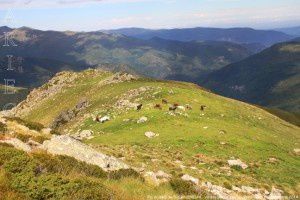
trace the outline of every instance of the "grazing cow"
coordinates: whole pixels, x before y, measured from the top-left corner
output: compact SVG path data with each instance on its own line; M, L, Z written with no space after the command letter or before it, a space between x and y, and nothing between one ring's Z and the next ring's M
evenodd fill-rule
M162 99L162 104L168 104L168 101L166 99Z
M180 105L178 103L174 103L173 105L174 107L178 107Z
M162 106L159 104L157 104L153 107L156 109L162 110Z
M187 111L188 110L192 110L192 108L188 103L186 106Z
M201 111L204 111L206 107L205 105L201 105L201 109L200 107Z
M143 106L143 104L139 104L137 107L137 111L141 110Z
M95 120L96 122L100 122L100 119L99 115L97 115Z
M169 111L176 111L177 107L178 106L171 106L170 108L169 106Z

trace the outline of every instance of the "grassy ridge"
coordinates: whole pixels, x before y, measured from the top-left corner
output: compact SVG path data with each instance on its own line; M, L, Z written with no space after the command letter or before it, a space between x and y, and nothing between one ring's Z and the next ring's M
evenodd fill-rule
M209 181L221 185L247 185L269 189L273 186L280 188L290 194L295 194L299 189L300 160L293 152L294 148L299 148L299 128L290 124L259 108L237 101L218 96L205 91L190 83L156 81L148 79L140 79L132 81L112 84L102 84L105 78L112 76L109 72L96 72L91 70L80 73L73 86L65 89L56 95L42 102L24 117L29 120L38 122L48 125L64 110L73 108L82 98L87 98L90 106L70 122L64 125L60 130L73 133L80 129L88 129L94 131L95 138L86 142L106 153L120 157L125 157L126 162L134 166L143 166L150 170L163 170L176 176L186 173L190 174L204 181ZM154 105L161 102L163 98L172 103L177 103L181 105L189 104L193 109L179 112L174 116L169 113L167 105L163 105L162 110L154 109ZM132 102L144 103L143 109L138 112L132 109L118 109L113 105L121 99L128 99ZM221 168L228 166L226 161L232 157L239 158L250 166L246 170L234 169L225 170ZM92 115L108 115L112 118L109 122L102 124L97 123L92 120ZM145 131L152 131L159 134L157 138L149 139L144 136ZM130 100L129 96L135 91L145 87L149 88L144 92L140 92ZM137 124L136 120L145 115L149 120L143 124ZM200 111L200 105L206 105L207 109L203 112ZM268 162L270 158L276 158L276 163Z

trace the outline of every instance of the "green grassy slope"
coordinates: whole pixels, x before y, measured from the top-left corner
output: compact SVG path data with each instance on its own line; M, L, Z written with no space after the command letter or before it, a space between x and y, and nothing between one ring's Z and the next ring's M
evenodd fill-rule
M79 73L74 82L50 98L44 99L34 106L31 111L22 114L23 118L50 126L53 121L62 111L74 108L82 98L86 98L91 106L82 111L71 121L60 127L59 131L66 133L74 133L78 130L88 129L94 131L94 138L86 142L106 153L120 157L125 157L125 162L133 166L139 167L144 166L148 170L163 170L176 176L187 173L204 181L210 181L219 185L246 185L269 189L273 186L280 188L290 194L295 194L299 189L300 159L293 151L299 147L299 127L294 126L259 108L237 101L219 96L205 91L193 84L180 82L157 81L149 79L141 79L111 84L104 84L108 77L114 76L109 72L99 72L90 70ZM161 102L163 98L172 103L183 105L189 104L193 109L184 111L178 111L174 115L168 112L168 105L162 105L162 110L154 109L154 105ZM226 170L227 162L232 157L239 158L250 166L247 170L233 169ZM129 100L130 102L143 103L144 107L140 112L133 109L117 108L115 103L120 100ZM92 120L93 115L109 115L111 120L103 124L97 123ZM152 131L160 135L156 138L150 139L144 136L145 131ZM144 115L149 120L142 124L137 124L137 120ZM201 104L207 106L206 111L200 111ZM277 158L275 163L268 162L270 158ZM31 104L35 105L33 100Z
M209 75L205 80L199 80L200 84L220 94L233 98L272 108L276 108L296 113L300 112L300 61L300 45L299 40L275 45L258 54L249 57L242 61L230 65Z

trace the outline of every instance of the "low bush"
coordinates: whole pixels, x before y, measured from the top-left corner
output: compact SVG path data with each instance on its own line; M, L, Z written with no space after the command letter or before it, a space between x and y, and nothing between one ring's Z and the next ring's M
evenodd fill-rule
M0 123L0 134L3 133L5 133L7 131L7 127L6 124L5 124L1 122Z
M193 183L179 179L180 178L173 178L175 179L171 179L170 184L172 188L177 194L182 195L198 195L198 191L197 193L195 186L194 187Z
M30 135L27 135L16 133L13 135L18 139L25 143L28 142L31 137Z
M25 126L32 130L40 131L45 127L41 124L36 122L33 122L26 120L16 117L10 117L6 119L10 120L15 121L20 124Z
M130 177L140 179L144 180L143 179L139 173L132 169L121 169L119 170L110 172L109 175L108 175L110 179L118 180L123 178Z
M0 168L7 176L5 185L0 184L0 195L7 196L4 192L5 187L12 195L15 192L22 195L23 199L79 199L86 200L90 199L101 200L117 199L116 195L113 191L106 187L100 182L90 181L88 177L82 176L79 180L75 178L66 178L65 174L70 172L62 170L74 170L83 175L87 174L95 176L103 176L104 172L98 167L89 165L79 162L67 157L53 157L42 153L30 155L10 147L0 145ZM0 181L4 178L0 176ZM18 199L17 196L13 199Z

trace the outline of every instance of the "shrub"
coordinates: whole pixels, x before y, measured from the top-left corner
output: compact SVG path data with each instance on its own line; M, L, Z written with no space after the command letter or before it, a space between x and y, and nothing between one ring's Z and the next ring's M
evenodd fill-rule
M232 187L230 183L226 182L224 182L223 185L226 189L232 190Z
M119 170L110 172L109 174L109 178L112 179L117 180L128 177L136 178L140 179L144 180L143 179L139 173L132 169L121 169Z
M30 135L26 135L17 133L13 135L15 136L15 137L25 143L28 142L31 137Z
M7 127L6 124L5 124L1 122L0 123L0 133L5 133L7 131Z
M173 178L175 179L171 179L170 184L172 188L177 194L182 195L198 195L198 192L197 192L193 183L179 179L180 178Z
M43 136L39 135L41 136L36 136L31 139L41 144L45 141L49 139L48 137L44 136Z
M40 131L45 127L42 124L35 122L28 121L17 117L8 117L10 118L6 118L13 121L15 121L20 124L25 126L32 130Z
M0 167L0 173L2 169L9 179L0 175L0 193L1 197L6 196L6 190L12 194L22 194L23 199L43 199L83 199L81 200L89 199L102 200L116 199L115 193L100 183L91 181L86 177L82 177L79 179L65 178L61 170L76 170L79 172L89 173L98 176L101 171L95 168L97 166L90 166L66 157L53 157L42 153L30 156L23 152L17 150L13 148L0 145ZM42 168L42 164L46 170L40 170L38 174L36 171L38 168ZM1 180L5 179L5 185L1 184ZM18 196L12 195L13 199L18 199ZM71 168L73 163L75 167ZM68 166L64 166L67 162ZM59 168L55 168L58 164ZM49 171L48 169L52 167Z

